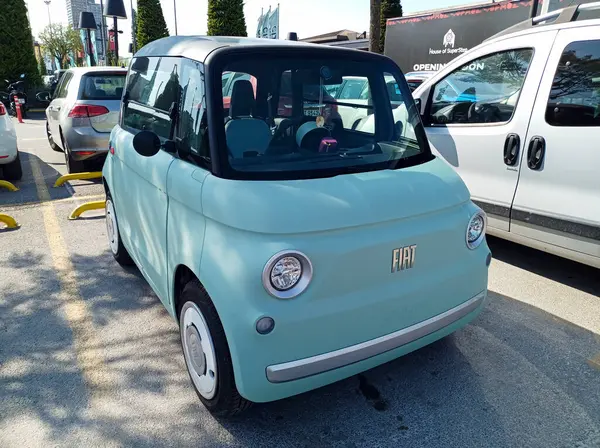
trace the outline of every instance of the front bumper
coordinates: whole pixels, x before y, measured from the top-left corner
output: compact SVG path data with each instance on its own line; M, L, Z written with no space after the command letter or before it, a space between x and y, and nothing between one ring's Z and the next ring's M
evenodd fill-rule
M411 326L387 335L368 341L331 352L290 362L268 366L266 370L267 379L273 383L279 383L301 379L353 364L401 347L447 327L473 312L482 305L486 297L486 292L484 291L460 305L443 313Z

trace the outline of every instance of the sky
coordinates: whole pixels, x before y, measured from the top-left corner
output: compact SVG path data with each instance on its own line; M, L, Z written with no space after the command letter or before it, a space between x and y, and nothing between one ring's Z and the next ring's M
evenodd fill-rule
M288 32L295 31L300 39L343 29L347 29L359 32L369 31L369 0L279 0L280 8L280 38L285 38ZM175 0L177 10L177 27L179 35L204 35L207 30L207 0ZM473 3L473 0L406 0L402 2L404 15L430 9ZM244 7L248 36L255 37L257 22L263 7L266 12L270 5L274 9L277 5L276 1L270 4L268 0L245 0ZM48 9L42 0L25 0L28 6L32 31L35 37L48 23ZM50 0L50 18L53 23L67 23L66 0ZM119 47L123 56L131 40L131 21L127 20L119 20L118 27L124 32L119 37ZM174 0L160 0L164 16L171 35L175 35L173 6ZM136 0L123 0L129 14L131 1L136 8Z

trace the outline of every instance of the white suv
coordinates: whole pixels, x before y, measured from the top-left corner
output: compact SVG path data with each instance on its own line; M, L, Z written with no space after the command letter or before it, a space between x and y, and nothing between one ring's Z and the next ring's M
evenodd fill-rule
M585 15L599 17L600 2L563 9L519 24L491 38L454 60L412 92L424 118L425 130L433 149L455 168L470 189L473 200L487 212L489 220L488 233L600 268L600 19L585 19Z
M15 180L20 180L22 176L22 172L19 155L17 147L17 137L13 121L7 113L4 104L0 103L0 168L5 179L10 181Z

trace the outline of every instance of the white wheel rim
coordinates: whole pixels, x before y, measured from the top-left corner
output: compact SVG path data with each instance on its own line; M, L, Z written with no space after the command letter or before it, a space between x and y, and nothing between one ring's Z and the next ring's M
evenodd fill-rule
M183 315L181 324L182 328L181 332L186 364L194 385L198 392L206 399L212 399L215 395L217 387L217 366L215 352L212 338L205 320L199 308L195 305L191 305L185 311Z
M114 207L111 200L106 200L106 220L107 232L109 243L112 253L116 255L118 251L119 241L118 229L117 225L116 216L114 211Z

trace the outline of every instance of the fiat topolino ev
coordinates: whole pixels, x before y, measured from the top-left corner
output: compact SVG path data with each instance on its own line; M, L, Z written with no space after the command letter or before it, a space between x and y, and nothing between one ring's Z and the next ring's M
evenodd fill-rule
M378 54L291 42L235 38L171 37L150 43L135 55L129 68L119 124L113 129L103 173L106 196L106 218L110 249L119 264L136 264L171 315L178 321L186 366L201 402L216 415L231 415L244 409L252 402L267 402L305 392L362 372L438 340L472 321L485 305L490 252L485 241L486 215L471 202L469 192L455 171L431 152L407 83L396 64ZM365 104L345 104L333 94L348 77L363 77L369 86ZM373 132L360 132L340 117L337 107L362 107L375 122ZM392 110L398 106L398 90L408 109L404 120L394 122ZM226 102L223 96L223 78L240 74ZM390 76L396 80L393 102L388 89Z

